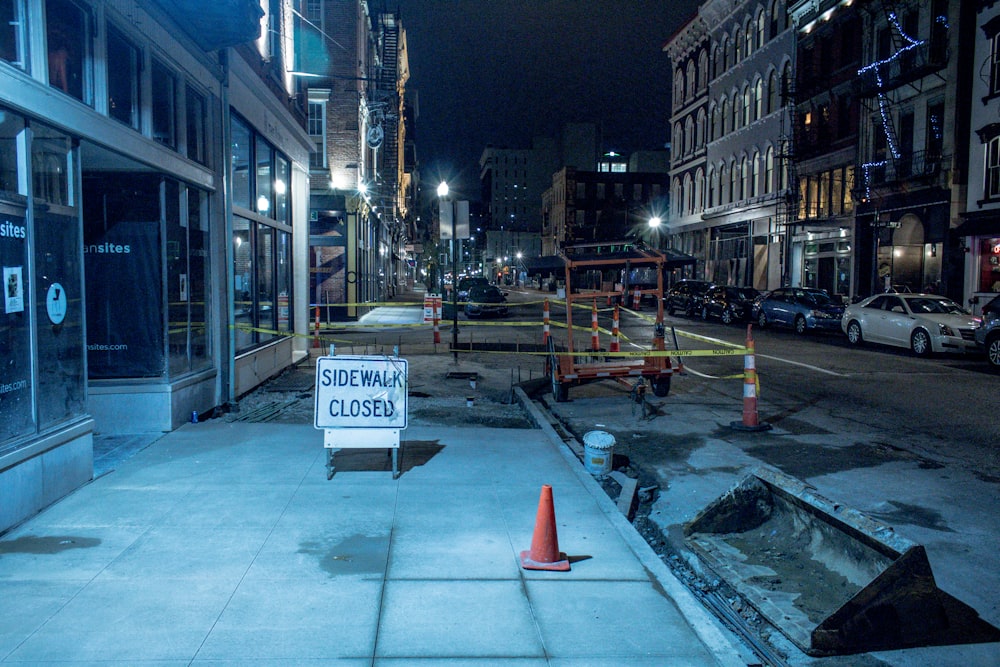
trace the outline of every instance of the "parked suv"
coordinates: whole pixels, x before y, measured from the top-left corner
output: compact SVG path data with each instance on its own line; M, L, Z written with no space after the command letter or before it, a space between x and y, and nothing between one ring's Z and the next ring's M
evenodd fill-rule
M669 289L664 299L664 305L668 314L673 316L678 310L690 317L701 313L704 294L713 286L712 282L690 279L684 279L679 281Z
M976 343L985 349L987 360L995 370L1000 370L1000 296L995 297L982 308L982 319L980 324L974 331Z

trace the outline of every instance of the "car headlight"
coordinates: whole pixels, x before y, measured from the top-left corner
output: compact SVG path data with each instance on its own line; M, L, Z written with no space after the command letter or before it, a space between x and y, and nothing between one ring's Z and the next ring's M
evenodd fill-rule
M817 310L812 310L810 314L817 319L828 319L836 317L836 316L825 311Z
M953 337L957 334L948 326L944 324L938 324L939 334L945 336Z

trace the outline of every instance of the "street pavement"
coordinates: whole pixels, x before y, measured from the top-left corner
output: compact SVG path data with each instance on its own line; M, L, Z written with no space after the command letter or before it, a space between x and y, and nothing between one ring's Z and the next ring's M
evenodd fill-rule
M136 451L134 446L106 473L0 538L0 662L15 664L247 664L612 666L625 665L746 665L741 648L662 563L551 428L511 429L419 426L404 430L396 480L386 450L342 449L334 457L335 475L328 481L322 433L310 425L211 420L186 425ZM557 547L572 562L569 573L522 569L519 553L533 548L543 485L551 485Z
M542 415L532 414L538 429L420 424L404 430L396 480L386 450L338 450L335 475L327 481L322 433L309 426L210 419L162 436L145 434L95 443L95 480L0 538L0 663L94 664L591 665L750 665L758 659L702 606L639 535ZM741 417L737 391L722 391L693 377L676 378L669 398L653 399L658 417L638 415L623 390L605 382L571 390L569 402L550 406L575 432L601 428L618 434L615 452L637 462L659 452L660 492L649 516L669 535L774 451L787 457L778 463L831 497L898 525L900 533L926 546L940 587L977 609L986 622L1000 623L996 484L915 456L896 455L862 465L850 465L873 435L863 424L838 422L819 409L798 412L795 422L772 419L787 407L761 400L761 417L777 422L764 436L727 433L726 424ZM1000 664L1000 643L945 646L813 660L779 643L793 665L986 666ZM552 485L559 549L572 561L569 573L521 569L519 553L531 547L541 486ZM422 320L421 306L385 306L369 312L355 326L410 324ZM410 376L421 372L421 357L410 357ZM397 300L418 303L423 295L408 293Z

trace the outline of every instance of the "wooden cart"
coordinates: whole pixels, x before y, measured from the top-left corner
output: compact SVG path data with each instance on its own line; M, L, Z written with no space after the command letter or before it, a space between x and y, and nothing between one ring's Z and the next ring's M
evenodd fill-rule
M651 351L663 352L665 333L663 314L664 270L676 264L663 252L632 243L605 243L568 246L560 255L564 263L565 277L567 343L565 348L558 348L553 339L549 338L547 367L551 379L553 396L558 403L568 400L569 387L599 380L614 379L621 381L644 379L649 381L655 395L662 397L668 394L674 369L671 357L662 354L637 357L609 356L598 351L588 355L579 355L574 350L573 303L606 302L609 297L617 303L623 299L626 305L631 304L628 277L633 267L653 267L657 277L655 289L645 288L644 295L653 295L656 306L656 315L653 330ZM574 289L574 279L578 280L582 272L592 270L620 272L623 281L620 290L580 292Z

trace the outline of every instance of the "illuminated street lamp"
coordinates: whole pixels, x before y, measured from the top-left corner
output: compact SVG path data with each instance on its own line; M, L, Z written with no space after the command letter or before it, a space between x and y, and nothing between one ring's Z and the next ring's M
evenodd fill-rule
M452 346L455 364L458 362L458 336L457 293L458 277L457 275L456 216L454 211L451 211L451 248L452 270L452 299L453 313ZM451 206L450 200L448 200L449 188L448 184L442 180L437 189L437 193L441 201L440 204L441 210L446 205Z
M662 219L658 216L653 216L648 221L648 226L653 236L655 236L655 246L658 250L660 243L660 228L662 224Z

